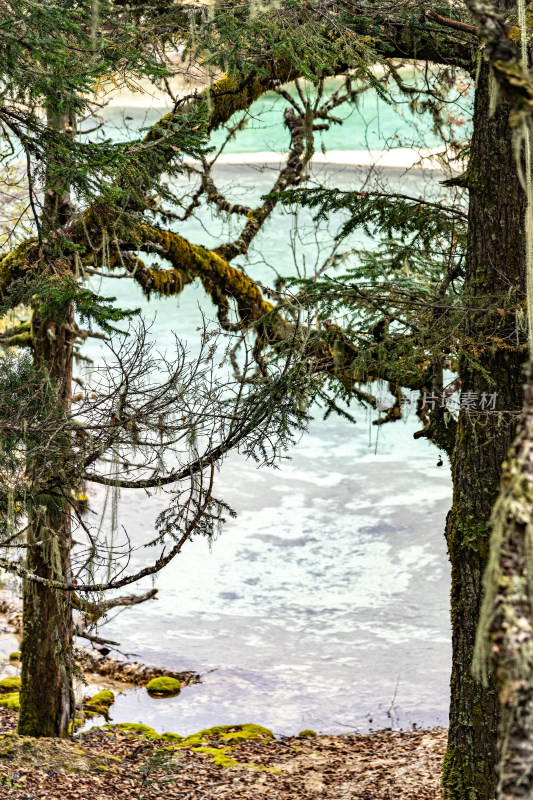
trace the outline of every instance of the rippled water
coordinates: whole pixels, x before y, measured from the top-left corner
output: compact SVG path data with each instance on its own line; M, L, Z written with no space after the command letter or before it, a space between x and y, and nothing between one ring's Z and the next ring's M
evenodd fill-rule
M424 440L413 442L412 434L421 426L415 416L376 429L361 410L356 425L335 417L322 422L319 414L281 469L259 469L236 454L230 457L219 474L215 491L238 511L238 519L229 521L210 552L206 540L189 542L181 556L156 579L158 601L121 612L105 629L105 636L122 641L123 649L162 667L196 670L202 675L202 684L185 688L177 698L154 701L142 690L123 693L112 708L113 720L148 723L157 729L186 733L217 724L253 721L288 735L307 727L326 732L394 725L429 725L446 723L450 661L449 570L443 533L451 492L448 464L437 468L438 451ZM170 345L172 329L195 344L199 317L198 303L211 314L209 303L198 287L188 287L181 297L147 303L137 289L123 280L103 286L106 294L119 292L122 306L142 305L149 316L157 313L151 332L160 346ZM250 273L267 282L275 269L293 270L286 248L292 217L277 211L255 245ZM142 541L164 503L163 499L123 490L119 513L134 542ZM270 170L224 168L215 175L220 185L238 183L238 194L264 194L272 179ZM219 237L221 223L204 215L204 226L192 221L184 232L194 241L210 244ZM393 171L384 176L403 191L420 191L422 174L407 176ZM335 183L353 187L362 178L353 168L335 172ZM318 256L314 244L302 234L299 252L312 260ZM148 550L135 553L135 565L151 559ZM297 221L302 232L310 219L303 212ZM318 238L326 245L329 234L325 227ZM98 343L91 343L92 355L99 358ZM425 177L434 187L440 174ZM95 487L94 507L103 492Z
M286 734L308 727L329 732L391 724L386 714L391 704L395 723L426 725L446 722L450 653L448 611L449 573L443 537L444 518L451 496L447 467L438 468L436 453L428 444L410 442L416 424L412 420L381 431L377 455L369 442L369 430L363 419L355 426L337 420L315 423L280 471L255 468L237 456L224 466L218 490L240 512L209 551L206 541L192 541L177 561L158 578L159 598L156 603L127 610L106 628L107 633L151 663L200 671L203 684L184 689L178 699L153 701L143 692L129 693L118 700L112 711L115 721L141 721L159 729L187 733L214 724L253 720ZM122 520L130 532L139 534L160 505L155 498L149 502L124 492Z

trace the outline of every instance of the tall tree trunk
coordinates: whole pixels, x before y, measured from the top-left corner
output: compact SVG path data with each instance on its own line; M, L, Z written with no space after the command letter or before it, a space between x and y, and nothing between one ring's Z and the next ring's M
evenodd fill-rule
M73 630L70 598L67 593L50 588L44 584L25 580L23 587L23 622L21 686L18 732L23 735L61 737L69 736L69 724L74 712L71 657ZM49 478L50 452L44 451L36 456L34 463L29 465L29 474L32 490L27 541L27 567L30 572L48 580L70 580L71 523L70 510L57 491L40 491L43 478ZM73 323L73 308L69 307L66 326L43 321L35 313L33 321L33 337L36 362L45 369L57 392L57 410L59 415L70 409L72 369L72 335L68 329ZM69 459L68 450L56 456ZM50 463L53 471L55 461L53 456ZM61 472L61 462L56 466Z
M499 730L499 783L497 796L499 800L527 800L533 796L533 579L531 572L533 552L533 365L531 361L519 430L505 465L500 494L493 513L493 530L489 566L485 578L485 596L477 643L476 656L481 675L491 661L497 677L501 715Z
M61 737L67 736L74 711L71 664L73 632L71 604L69 594L26 579L23 585L23 635L21 647L22 668L18 732L23 735ZM27 558L26 566L30 572L46 580L70 581L71 523L70 508L58 491L64 464L69 462L69 443L66 437L63 451L50 453L45 443L28 467L32 496L28 511ZM38 309L33 310L32 335L35 364L49 378L55 393L53 411L57 416L59 424L71 407L74 308L71 303L66 309L62 320L44 318ZM70 208L68 187L60 186L52 164L48 164L42 220L42 230L54 247L56 229L68 220ZM48 113L48 127L57 132L71 131L73 126L68 114L53 115ZM55 258L57 254L52 251L50 257Z
M495 676L489 674L489 686L485 687L473 677L471 669L482 594L482 580L488 556L491 511L499 492L501 467L514 436L516 417L522 402L523 364L527 357L526 332L520 333L521 345L517 346L516 308L525 301L525 196L518 179L510 129L508 124L509 106L502 101L490 117L490 67L485 61L481 67L475 99L474 130L467 176L470 198L465 296L463 304L471 308L462 335L462 348L459 366L463 399L466 392L476 392L477 405L491 406L489 396L497 393L495 414L461 409L452 466L454 490L453 505L447 519L446 534L452 569L452 590L451 594L453 657L449 738L443 773L444 796L448 800L489 800L495 796L497 752L498 707Z

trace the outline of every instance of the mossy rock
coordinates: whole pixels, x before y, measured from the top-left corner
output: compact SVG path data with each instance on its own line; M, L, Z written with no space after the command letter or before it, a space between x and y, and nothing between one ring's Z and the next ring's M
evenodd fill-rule
M115 696L112 690L104 690L99 692L93 696L86 699L85 704L89 706L104 706L108 708L113 704L115 700Z
M176 696L181 691L181 684L177 679L165 676L161 676L153 679L145 686L149 694L155 696Z
M299 734L299 738L313 738L317 737L317 733L314 730L310 729L303 729Z
M151 739L159 738L159 734L151 727L140 723L117 723L119 724L105 726L111 729L116 728L124 732L125 732Z
M20 703L19 692L13 692L0 695L0 706L9 708L9 710L18 711L20 710Z
M109 768L120 763L121 759L113 756L91 753L89 754L74 743L64 739L56 739L24 737L20 736L15 733L0 735L0 762L5 760L11 762L9 766L51 771L60 774L87 772Z
M83 710L84 716L89 719L99 716L103 716L107 721L109 718L109 710L108 706L100 705L94 705L84 705Z
M269 739L273 738L273 734L271 730L258 725L248 723L241 725L231 725L215 726L211 728L203 730L186 738L178 747L185 747L206 744L213 740L236 743L249 740L260 739Z
M9 661L20 661L21 655L20 657L20 652L16 651L14 652L12 652L9 656Z
M167 741L183 741L184 737L172 732L165 732L158 738L160 738Z
M159 739L171 742L179 742L183 741L184 737L172 732L166 732L162 734L157 733L155 729L141 723L118 723L116 724L107 724L102 727L108 730L118 730L148 739Z
M0 693L14 692L20 690L21 684L21 678L17 676L11 676L0 680Z
M115 697L114 693L110 690L104 690L87 699L83 705L84 714L88 719L97 716L103 716L109 722L109 708L114 703Z

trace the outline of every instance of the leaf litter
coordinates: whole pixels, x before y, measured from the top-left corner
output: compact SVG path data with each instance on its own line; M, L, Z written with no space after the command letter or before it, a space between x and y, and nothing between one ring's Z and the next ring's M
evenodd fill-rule
M398 731L383 730L367 734L320 735L312 738L288 737L227 742L217 732L203 737L202 747L180 745L178 741L144 738L117 727L93 728L71 740L30 740L15 735L16 714L2 707L0 715L0 800L7 800L211 800L373 800L437 800L441 798L440 773L447 737L446 729Z

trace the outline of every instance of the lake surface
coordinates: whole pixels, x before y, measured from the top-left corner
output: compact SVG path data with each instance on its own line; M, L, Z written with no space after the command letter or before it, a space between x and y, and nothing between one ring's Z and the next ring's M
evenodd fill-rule
M333 732L415 724L419 726L446 724L450 664L449 569L443 532L451 497L449 466L437 467L439 453L431 444L411 438L421 424L413 414L401 422L376 428L367 412L358 409L356 424L331 416L325 423L318 408L309 429L279 469L259 469L240 455L231 454L217 477L216 492L238 512L238 518L229 520L210 549L203 539L188 543L180 557L155 579L159 600L120 612L105 628L102 635L122 642L122 649L147 662L174 669L191 669L202 674L202 683L185 689L171 700L151 700L143 690L124 692L112 708L113 721L143 722L157 729L187 734L215 724L255 722L282 734L294 734L304 728ZM307 270L326 255L339 219L333 217L316 232L309 214L276 211L254 244L246 270L268 285L276 274ZM213 316L209 301L198 286L188 287L180 297L148 302L129 281L104 281L104 294L119 294L122 307L140 306L153 320L151 334L162 349L170 347L173 330L197 349L200 309ZM269 190L275 176L274 167L223 167L214 172L217 184L236 198L257 199ZM119 517L135 543L142 541L165 502L162 497L122 491ZM380 177L399 192L438 192L440 173L388 169ZM211 246L228 236L228 225L205 211L201 218L175 228L195 242ZM364 174L355 168L315 169L314 180L349 188L361 186ZM378 107L388 135L395 120L385 104ZM150 552L141 549L134 553L133 567L150 561ZM102 487L92 486L92 506L103 504ZM344 140L344 149L357 149L356 133ZM98 360L102 353L94 340L86 352ZM148 581L135 588L146 590L153 585ZM265 150L264 142L256 141L256 150ZM358 237L359 245L368 245L367 237Z

